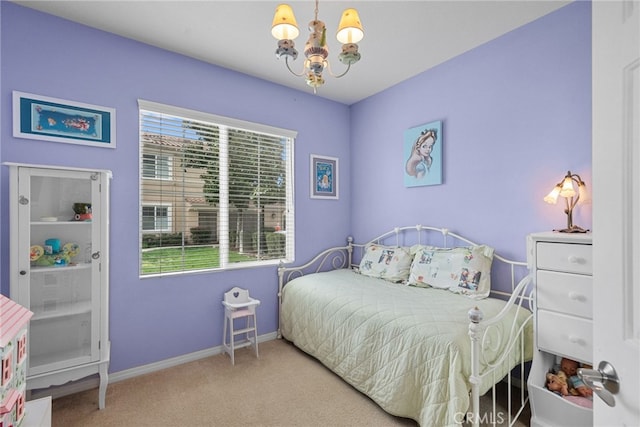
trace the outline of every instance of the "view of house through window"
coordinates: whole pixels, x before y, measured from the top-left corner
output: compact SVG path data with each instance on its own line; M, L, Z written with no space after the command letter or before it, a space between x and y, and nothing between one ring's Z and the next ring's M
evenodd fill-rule
M293 146L294 132L140 100L140 275L144 276L206 270L242 267L293 260L294 247L293 176Z

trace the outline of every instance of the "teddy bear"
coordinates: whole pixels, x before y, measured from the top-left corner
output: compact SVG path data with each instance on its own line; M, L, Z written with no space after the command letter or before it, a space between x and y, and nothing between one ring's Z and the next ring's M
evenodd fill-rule
M585 385L584 383L577 374L577 371L580 365L577 361L562 357L560 365L560 372L564 372L564 373L568 379L569 391L571 395L592 398L593 393L592 389Z

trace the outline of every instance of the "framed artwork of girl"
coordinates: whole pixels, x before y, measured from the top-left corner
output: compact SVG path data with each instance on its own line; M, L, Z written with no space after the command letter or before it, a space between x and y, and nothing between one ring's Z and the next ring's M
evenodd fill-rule
M404 134L404 182L406 187L422 186L429 185L436 185L442 183L442 121L436 121L406 130Z

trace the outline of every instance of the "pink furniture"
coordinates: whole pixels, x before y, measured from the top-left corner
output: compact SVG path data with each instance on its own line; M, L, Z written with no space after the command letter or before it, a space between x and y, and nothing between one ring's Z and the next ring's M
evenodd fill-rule
M27 357L27 329L28 323L33 313L3 295L0 295L0 427L18 426L25 414L25 405Z

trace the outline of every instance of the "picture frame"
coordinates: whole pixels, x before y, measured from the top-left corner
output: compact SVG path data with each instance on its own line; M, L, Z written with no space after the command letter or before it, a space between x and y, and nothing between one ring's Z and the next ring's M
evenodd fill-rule
M310 159L310 197L317 199L339 199L339 181L338 179L339 159L334 157L323 156L315 154L311 154Z
M13 136L18 138L86 145L105 148L116 148L116 120L114 108L105 107L16 91L13 91Z
M405 130L403 140L404 183L406 187L412 187L436 185L442 184L443 152L444 140L442 130L442 121L434 121L410 128Z

